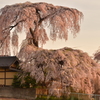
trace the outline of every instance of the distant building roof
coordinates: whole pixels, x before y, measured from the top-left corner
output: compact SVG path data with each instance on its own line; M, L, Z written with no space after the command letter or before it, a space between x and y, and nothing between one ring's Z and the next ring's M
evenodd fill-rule
M19 60L18 59L16 56L0 56L0 67L4 67L2 68L6 67L9 67L14 63Z

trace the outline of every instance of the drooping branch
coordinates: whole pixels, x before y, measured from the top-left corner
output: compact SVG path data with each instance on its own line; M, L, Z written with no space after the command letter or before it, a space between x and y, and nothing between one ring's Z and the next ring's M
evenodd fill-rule
M99 49L95 52L94 56L94 60L97 60L95 61L100 62L100 49Z
M14 28L19 24L23 22L24 21L26 20L22 20L18 22L14 25L12 26L10 26L6 28L1 32L6 33L6 31L10 31ZM10 34L10 32L2 39L4 40L1 40L0 44L0 48L1 48L3 44Z
M11 31L14 27L15 27L20 23L26 20L22 20L18 22L14 25L9 27Z
M44 44L50 39L54 41L58 38L67 40L68 38L68 33L71 32L75 35L79 32L80 28L80 21L83 16L82 12L81 12L76 9L66 7L58 6L53 6L55 5L39 2L41 3L35 3L25 2L27 3L22 3L9 6L5 6L5 7L1 9L0 22L0 41L4 41L6 39L7 41L7 37L9 37L11 33L12 32L17 34L18 32L22 32L24 26L26 38L33 38L33 42L35 42L34 44L37 46L41 44L42 45ZM48 27L50 31L49 33L51 34L48 34L48 29L47 29ZM2 45L6 43L2 42ZM6 30L5 31L5 32L2 31Z

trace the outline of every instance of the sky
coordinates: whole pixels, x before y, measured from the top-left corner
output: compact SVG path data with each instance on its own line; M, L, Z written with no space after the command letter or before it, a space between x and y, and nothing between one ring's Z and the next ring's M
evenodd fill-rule
M97 50L100 48L100 0L0 0L0 9L5 6L7 5L11 5L17 3L22 3L28 1L33 2L31 3L42 2L52 3L54 5L64 6L66 7L75 8L82 12L84 15L84 17L81 23L81 27L80 31L75 38L74 38L72 34L71 35L70 33L67 41L63 40L57 40L56 42L52 41L47 42L43 47L43 48L50 49L57 49L65 47L69 47L75 49L79 49L83 51L88 53L90 56L94 56L93 55L96 51Z

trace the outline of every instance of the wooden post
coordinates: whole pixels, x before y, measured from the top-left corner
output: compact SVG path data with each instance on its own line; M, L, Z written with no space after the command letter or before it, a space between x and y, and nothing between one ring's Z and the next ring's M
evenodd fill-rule
M4 86L6 86L6 69L5 67L4 78Z

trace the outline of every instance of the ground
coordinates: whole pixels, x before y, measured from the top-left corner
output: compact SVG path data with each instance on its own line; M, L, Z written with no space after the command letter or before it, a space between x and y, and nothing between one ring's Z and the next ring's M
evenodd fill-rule
M25 100L27 99L22 99L10 98L0 98L0 100Z

